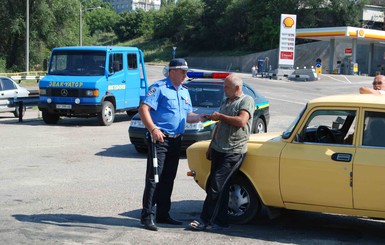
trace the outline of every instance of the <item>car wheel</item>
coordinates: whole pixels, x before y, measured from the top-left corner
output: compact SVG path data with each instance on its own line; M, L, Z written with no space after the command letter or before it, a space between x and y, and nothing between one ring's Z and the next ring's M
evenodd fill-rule
M97 118L98 116L99 125L102 126L109 126L113 123L115 115L115 112L113 104L109 101L104 101L102 104L102 108L101 112L98 113Z
M138 153L147 153L148 151L147 147L141 147L134 145L135 149Z
M254 126L253 134L254 132L254 134L257 133L265 133L266 131L266 126L264 121L260 118L258 118L255 123Z
M232 181L230 185L228 209L227 218L230 223L239 224L244 224L250 222L257 214L261 208L261 202L256 192L250 182L244 177L238 174Z
M18 105L15 109L15 111L13 113L16 118L19 118L19 108ZM23 119L23 115L24 116L26 111L26 107L24 106L22 110L22 114L21 116Z
M57 122L58 122L60 118L59 115L55 114L52 114L45 111L42 112L43 121L47 124L57 124Z

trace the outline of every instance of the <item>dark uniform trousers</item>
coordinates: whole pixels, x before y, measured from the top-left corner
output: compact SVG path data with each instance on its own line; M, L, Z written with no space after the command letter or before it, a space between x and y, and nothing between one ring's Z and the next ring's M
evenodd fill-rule
M209 178L208 188L206 188L207 194L203 206L203 207L200 219L206 224L210 224L214 223L220 225L227 225L226 217L227 213L229 197L229 186L231 178L236 175L243 161L245 154L229 153L222 153L215 150L211 149L211 170Z
M147 167L146 173L145 188L143 196L143 207L141 215L141 220L154 218L155 212L154 208L156 204L156 219L163 219L169 217L169 213L171 205L171 196L179 162L182 137L180 136L176 138L165 137L163 142L156 142L156 146L158 166L159 183L155 183L154 178L154 174L151 141L151 137L147 137L148 146Z

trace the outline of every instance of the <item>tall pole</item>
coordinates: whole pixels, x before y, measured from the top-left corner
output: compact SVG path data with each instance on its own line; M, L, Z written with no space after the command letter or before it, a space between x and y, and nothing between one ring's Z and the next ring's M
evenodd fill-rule
M80 6L79 21L79 46L82 46L82 5L80 0L79 2Z
M25 69L28 74L29 70L29 0L26 0L26 53L25 58L26 60Z

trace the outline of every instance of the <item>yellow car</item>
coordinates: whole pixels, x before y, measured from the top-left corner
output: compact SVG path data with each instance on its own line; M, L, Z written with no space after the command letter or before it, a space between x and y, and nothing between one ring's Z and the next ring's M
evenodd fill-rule
M228 215L229 220L234 223L246 223L253 219L263 205L271 209L287 209L352 215L385 218L385 95L369 95L354 94L350 95L337 95L318 98L308 102L304 109L284 133L251 134L248 144L248 151L239 173L231 182ZM187 149L187 155L190 172L199 186L205 190L208 181L210 162L204 157L210 141L201 141L194 144Z

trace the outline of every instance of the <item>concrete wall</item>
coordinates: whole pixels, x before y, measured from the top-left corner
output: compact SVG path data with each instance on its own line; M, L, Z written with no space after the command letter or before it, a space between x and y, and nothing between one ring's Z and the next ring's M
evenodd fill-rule
M220 57L186 57L187 60L190 67L204 69L209 69L223 71L251 72L251 67L257 63L258 58L269 57L269 63L272 67L272 69L276 69L278 65L278 50L276 49L242 56ZM295 61L294 68L299 67L299 68L315 66L315 62L318 57L322 60L323 73L330 73L333 71L329 71L329 42L325 41L321 41L296 46ZM368 74L369 45L358 45L356 60L358 64L359 72L364 74ZM384 57L385 53L385 45L374 45L373 61L372 68L369 74L373 74L377 71L382 69L379 66L385 67L385 61ZM337 42L336 43L333 68L337 68L337 61L347 62L348 61L344 54L345 48L353 46L349 43Z

